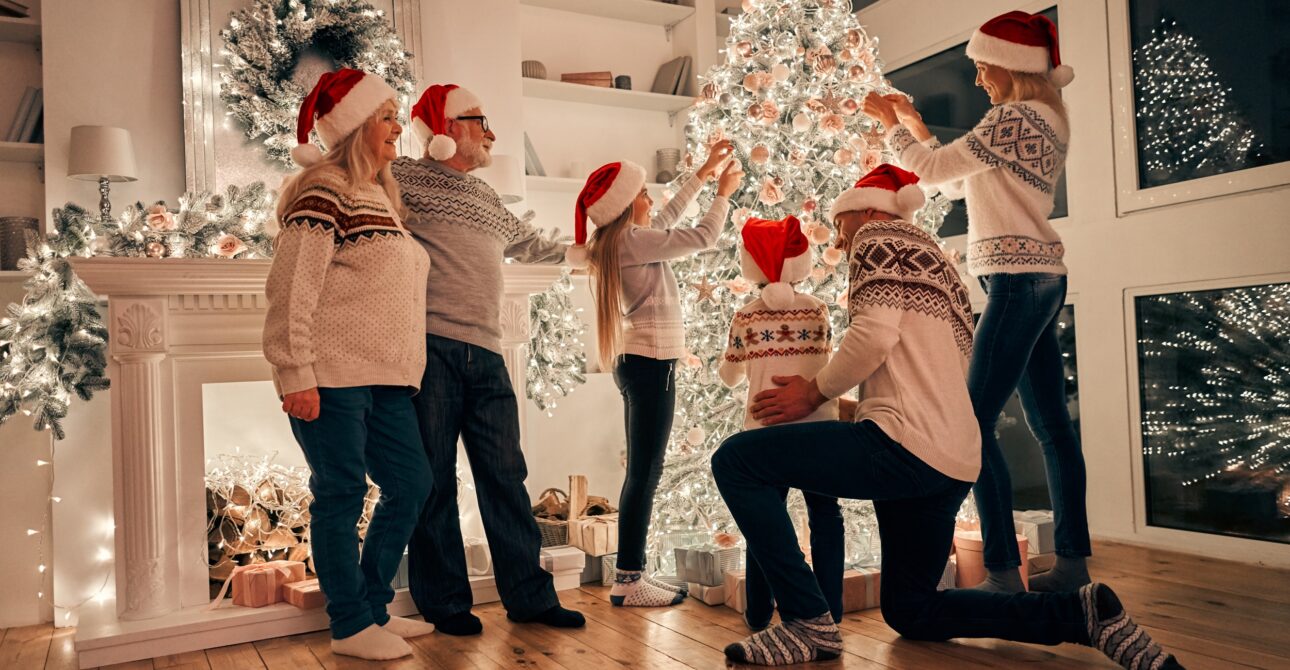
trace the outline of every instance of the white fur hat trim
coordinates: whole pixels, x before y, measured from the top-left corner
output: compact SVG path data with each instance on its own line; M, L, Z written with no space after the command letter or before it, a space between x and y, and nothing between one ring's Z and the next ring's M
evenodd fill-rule
M837 216L843 212L863 210L871 208L908 218L924 205L925 197L921 188L914 184L907 184L896 191L880 188L853 188L842 193L834 202L829 211L830 221L836 220Z
M325 148L331 149L360 127L388 100L397 99L397 93L391 86L378 76L367 74L345 94L341 100L330 110L315 121L314 127Z
M646 183L646 172L644 168L630 161L622 161L620 170L612 185L598 200L586 209L588 217L594 225L600 226L611 222L619 216L630 206Z

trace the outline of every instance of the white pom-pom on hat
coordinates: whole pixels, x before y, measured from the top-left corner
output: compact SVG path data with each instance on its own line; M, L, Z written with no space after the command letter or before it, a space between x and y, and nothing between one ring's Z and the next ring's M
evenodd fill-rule
M290 154L294 162L302 168L316 164L322 160L322 152L317 146L311 143L299 144L291 149Z
M908 184L901 187L896 193L896 201L901 210L898 213L905 215L909 215L918 210L925 204L925 197L921 188L915 184Z
M796 294L791 284L782 281L768 284L761 290L761 296L766 305L774 310L783 310L791 308Z
M575 269L585 269L588 265L588 253L585 245L578 244L569 246L566 251L565 258L566 264Z
M1060 89L1070 84L1073 80L1075 75L1072 67L1063 63L1052 69L1049 75L1050 80L1054 86Z
M456 141L447 135L439 134L433 136L428 145L428 153L432 159L441 161L449 159L456 154L457 146Z

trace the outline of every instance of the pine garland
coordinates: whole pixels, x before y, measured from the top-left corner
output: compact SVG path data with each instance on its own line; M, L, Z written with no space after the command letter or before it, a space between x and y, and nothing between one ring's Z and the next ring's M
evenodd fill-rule
M531 319L534 329L530 344L530 354L527 371L527 395L550 418L557 405L556 400L567 395L586 381L586 353L581 337L586 331L586 326L577 314L582 310L573 307L570 296L574 289L570 273L566 271L546 292L532 296L530 303Z

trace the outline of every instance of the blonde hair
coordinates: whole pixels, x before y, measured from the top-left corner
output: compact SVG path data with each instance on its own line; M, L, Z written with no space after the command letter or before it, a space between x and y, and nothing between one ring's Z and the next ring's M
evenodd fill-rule
M344 173L350 187L355 188L364 181L381 159L372 152L365 139L368 129L379 121L379 117L391 100L381 106L357 129L350 133L336 146L327 151L319 162L306 168L284 180L279 197L274 224L280 224L305 188L317 182L317 176L320 172L331 169L338 169ZM387 162L377 173L376 180L386 193L392 208L397 214L402 212L400 189Z
M611 223L595 228L588 242L588 266L592 281L593 298L596 304L597 334L599 349L599 360L602 371L612 371L614 363L623 350L623 324L621 268L619 261L619 242L622 236L633 224L634 205L631 205Z
M1034 100L1044 103L1056 111L1063 123L1069 125L1068 112L1057 88L1050 80L1047 73L1031 73L1014 71L1005 69L1011 77L1012 85L1008 102L1018 102Z

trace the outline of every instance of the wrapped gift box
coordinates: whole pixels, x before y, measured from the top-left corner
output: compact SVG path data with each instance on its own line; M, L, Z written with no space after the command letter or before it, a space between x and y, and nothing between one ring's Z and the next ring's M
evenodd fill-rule
M937 586L937 591L956 588L957 570L956 561L954 556L950 556L947 561L940 580Z
M678 548L674 549L678 577L689 583L696 583L708 586L720 586L724 584L726 571L740 568L741 549L734 547L726 548L706 547Z
M978 530L957 530L954 537L954 547L957 573L956 584L957 588L968 588L981 583L986 579L987 573L984 563L982 532ZM1016 535L1020 554L1024 558L1028 557L1028 539L1022 535ZM1027 560L1022 560L1020 570L1023 584L1028 583L1029 570Z
M724 604L726 597L726 588L724 584L716 586L713 586L697 583L690 582L688 586L689 595L694 598L710 606L715 606Z
M858 568L845 571L843 575L843 611L847 613L878 607L880 603L880 584L881 570L877 568Z
M225 589L231 586L234 605L248 607L261 607L283 601L282 589L285 585L303 580L305 576L305 564L297 561L278 560L262 563L235 567L216 599L212 603L212 607L217 607L223 602Z
M730 570L725 573L725 605L739 613L743 613L746 608L746 570Z
M406 550L402 557L394 578L391 585L395 590L406 588L409 586L408 566L408 556Z
M568 523L568 543L580 549L590 556L597 557L618 552L618 514L614 513L589 516L582 515L587 506L587 478L582 475L572 475L570 479L569 505L570 515Z
M587 556L581 549L567 545L542 548L540 554L542 568L549 572L576 571L582 571L585 567Z
M1053 512L1048 510L1029 510L1027 511L1014 511L1013 516L1017 534L1026 536L1028 543L1028 553L1033 555L1051 553L1055 551L1055 526Z
M1032 554L1028 555L1028 575L1034 575L1051 570L1055 566L1056 560L1056 554L1052 553Z
M303 609L322 607L326 601L317 579L311 579L288 584L283 588L284 599L293 606Z
M617 553L596 557L589 557L582 572L581 579L581 584L596 583L603 585L612 585L615 573Z

